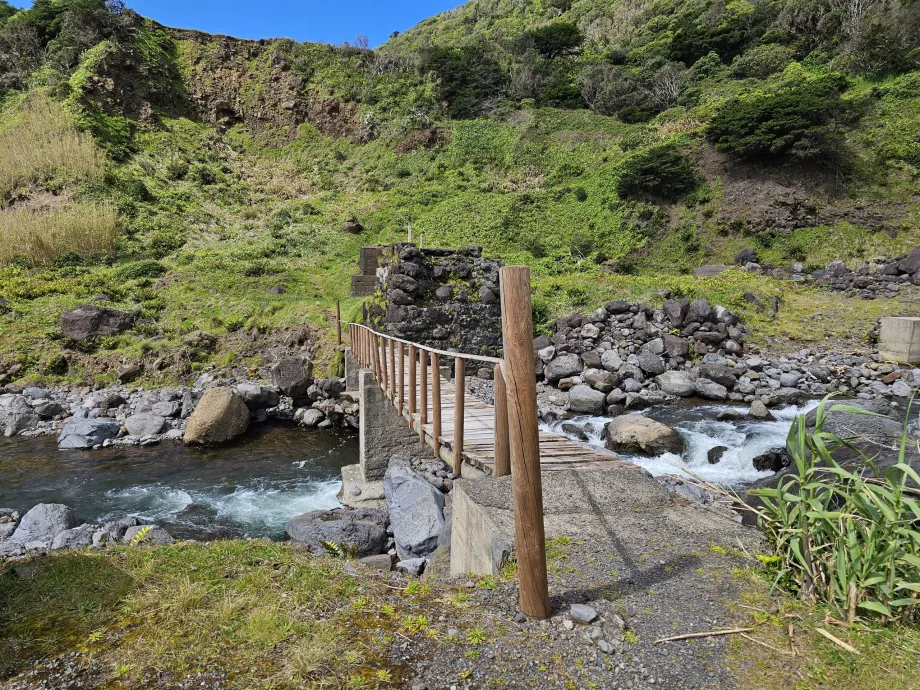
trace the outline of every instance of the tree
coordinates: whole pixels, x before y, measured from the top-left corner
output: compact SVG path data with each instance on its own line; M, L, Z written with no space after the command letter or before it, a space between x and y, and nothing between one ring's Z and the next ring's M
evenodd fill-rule
M698 183L698 172L696 166L681 150L676 143L666 143L649 147L627 158L623 163L615 187L617 194L623 198L648 196L672 200L677 199L693 189Z
M532 41L536 49L544 58L553 59L571 52L583 43L583 37L577 26L569 22L563 21L558 21L535 29L526 35Z
M848 82L841 75L828 75L796 87L769 94L732 99L723 106L712 120L707 130L707 136L719 150L742 158L761 159L788 157L807 159L829 159L837 157L841 153L842 141L840 123L849 114L839 99Z
M613 115L624 107L636 105L642 100L642 95L638 90L636 78L628 68L604 62L587 67L580 76L582 97L586 104L596 112L603 115Z
M0 26L2 26L4 22L15 14L19 11L5 0L0 0Z

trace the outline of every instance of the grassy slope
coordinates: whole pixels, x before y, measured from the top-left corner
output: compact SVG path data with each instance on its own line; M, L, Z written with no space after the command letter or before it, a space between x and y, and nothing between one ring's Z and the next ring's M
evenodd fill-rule
M25 363L27 376L55 376L61 352L70 358L69 380L90 372L106 379L112 363L123 359L173 357L198 369L208 363L258 365L237 334L257 328L264 332L308 321L326 327L336 299L344 299L346 316L358 314L359 303L346 298L360 245L404 239L408 221L426 245L484 244L488 254L533 266L539 322L572 309L591 309L614 297L640 297L656 303L660 287L689 297L704 296L740 311L761 341L774 337L820 342L834 334L859 340L880 314L917 309L886 300L861 302L734 272L712 280L694 280L686 275L700 263L729 263L736 252L758 239L723 231L710 212L723 201L724 181L712 176L688 201L660 207L617 197L614 187L623 160L652 143L673 140L703 156L702 126L725 98L757 88L771 89L821 73L824 68L793 65L764 80L732 79L724 69L695 84L701 95L692 105L673 107L648 123L628 124L587 111L507 104L485 119L445 121L450 143L400 154L396 148L417 124L404 116L407 103L423 100L431 85L411 75L368 77L349 62L316 55L306 46L309 81L314 92L342 97L361 92L359 112L375 114L382 125L378 138L363 145L324 135L304 124L293 142L239 125L222 135L209 125L162 116L158 127L142 127L133 139L133 151L123 160L110 160L104 185L77 188L76 199L111 199L121 218L117 254L104 262L71 260L50 268L0 267L0 296L11 301L15 311L0 318L1 357ZM912 166L902 162L916 155L913 135L920 111L916 72L874 83L860 81L847 96L853 98L877 88L861 125L848 136L858 166L844 193L849 202L905 203L907 221L896 239L845 224L796 231L758 244L762 259L782 264L806 253L806 263L818 266L838 257L852 261L902 252L920 243ZM78 355L56 335L59 312L101 292L112 296L114 306L142 312L142 325L132 333L104 340L95 358ZM395 43L451 42L459 28L442 18L427 22ZM749 289L763 298L778 294L785 302L778 321L769 321L741 298ZM179 73L187 75L207 45L181 40L174 51ZM489 32L512 33L540 19L512 14L489 23ZM185 343L196 330L222 337L216 353L199 353ZM253 85L246 98L258 99L267 62L253 59L246 67ZM358 237L341 233L339 224L354 215L367 229ZM85 80L100 57L92 51L70 82ZM284 296L267 296L266 289L279 283L289 290ZM8 98L0 123L7 121L19 98ZM97 123L71 98L80 121ZM637 276L611 271L633 262ZM180 366L161 375L168 380L183 374ZM116 119L102 124L116 130L125 123ZM639 220L657 212L649 225Z

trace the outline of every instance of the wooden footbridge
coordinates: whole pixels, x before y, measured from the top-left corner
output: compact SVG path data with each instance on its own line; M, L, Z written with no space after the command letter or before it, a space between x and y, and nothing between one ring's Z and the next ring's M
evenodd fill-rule
M512 474L521 610L527 615L543 619L550 615L545 556L541 473L545 470L588 468L618 468L636 470L636 466L620 460L615 454L592 448L557 435L542 432L538 429L530 274L527 266L502 267L500 275L504 359L500 359L439 350L393 337L361 324L348 323L352 356L360 367L373 371L377 383L408 424L438 455L452 464L454 475L462 476L464 461L498 477ZM466 394L465 373L468 360L494 366L494 406ZM453 360L453 382L442 374L449 360Z

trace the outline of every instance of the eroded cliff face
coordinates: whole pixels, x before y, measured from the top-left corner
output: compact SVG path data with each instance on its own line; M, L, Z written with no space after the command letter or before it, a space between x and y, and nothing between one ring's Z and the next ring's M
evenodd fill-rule
M251 41L187 30L172 29L138 18L133 40L98 46L84 66L87 73L78 85L83 97L107 115L125 117L147 123L161 116L186 117L214 126L223 131L241 123L254 135L268 135L274 139L293 139L300 125L309 124L325 135L345 137L354 141L368 140L373 134L372 127L362 125L357 102L336 93L337 87L351 82L354 94L360 93L361 82L370 78L371 51L318 44L301 44L285 39Z

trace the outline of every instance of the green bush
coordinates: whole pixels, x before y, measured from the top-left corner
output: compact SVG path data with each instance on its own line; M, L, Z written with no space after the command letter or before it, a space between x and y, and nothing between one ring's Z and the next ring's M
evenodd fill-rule
M616 186L617 194L622 198L651 196L671 200L677 199L693 189L698 183L698 172L694 163L673 142L644 149L626 159L622 164Z
M791 61L794 51L786 46L775 44L769 44L754 47L733 60L731 68L732 75L739 78L752 77L763 78L780 71Z
M846 79L839 75L829 75L802 85L766 95L760 94L732 99L721 108L707 128L707 136L721 151L746 159L773 158L787 156L806 159L833 158L839 156L842 150L841 125L847 110L840 98L842 90L846 87Z
M814 432L806 432L804 415L796 418L787 441L794 464L794 471L781 479L776 489L757 489L750 493L761 498L766 506L760 516L775 549L778 570L777 581L790 584L806 602L821 601L838 609L852 624L856 610L903 622L917 620L920 597L920 506L915 489L920 483L920 477L906 462L907 426L902 436L898 461L882 475L871 459L864 456L864 466L855 470L844 468L835 461L830 451L849 444L823 430L829 398L818 406ZM855 407L834 404L829 410L882 417Z
M116 271L116 277L121 280L131 280L143 278L155 278L165 274L167 270L160 262L153 260L143 260L123 266Z

